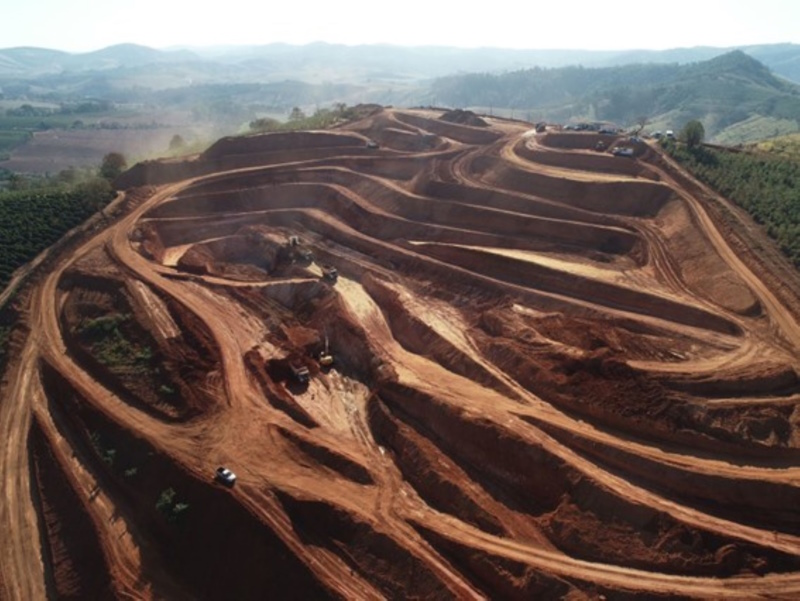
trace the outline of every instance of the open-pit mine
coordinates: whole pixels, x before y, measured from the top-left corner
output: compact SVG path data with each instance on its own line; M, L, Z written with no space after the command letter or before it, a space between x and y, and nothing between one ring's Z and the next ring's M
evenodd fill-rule
M58 250L17 301L22 314L2 383L0 429L3 493L0 508L0 595L6 599L76 598L185 599L465 599L800 598L800 278L740 210L693 179L647 141L587 132L531 131L531 125L456 112L362 108L360 118L327 131L266 134L222 139L198 157L141 163L120 177L119 211Z

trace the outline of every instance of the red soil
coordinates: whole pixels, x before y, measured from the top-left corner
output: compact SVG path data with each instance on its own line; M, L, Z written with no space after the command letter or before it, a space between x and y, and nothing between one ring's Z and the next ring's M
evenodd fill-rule
M0 413L5 499L0 511L0 598L425 598L796 598L800 593L800 488L798 275L773 253L755 254L758 229L646 144L632 160L594 150L609 135L532 133L522 124L486 119L484 128L464 115L374 108L337 130L226 138L192 160L141 163L119 178L130 199L126 216L63 247L17 302L21 322L13 337L15 352L3 377ZM216 467L226 466L239 476L230 489L213 480Z

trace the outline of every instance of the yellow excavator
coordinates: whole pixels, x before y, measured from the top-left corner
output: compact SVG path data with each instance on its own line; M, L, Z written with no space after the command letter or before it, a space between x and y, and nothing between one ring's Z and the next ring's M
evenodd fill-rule
M322 366L327 367L333 364L334 360L333 355L329 351L329 342L328 337L326 332L325 339L325 346L324 350L320 353L319 358L319 364Z

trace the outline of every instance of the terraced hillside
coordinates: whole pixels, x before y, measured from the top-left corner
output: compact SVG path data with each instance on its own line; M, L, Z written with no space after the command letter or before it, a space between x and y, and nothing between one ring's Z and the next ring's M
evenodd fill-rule
M463 126L433 111L379 110L337 130L224 139L193 160L143 163L124 175L129 213L65 251L27 296L26 333L14 336L15 355L3 379L0 427L4 498L0 508L0 588L3 598L426 598L796 598L800 593L800 333L796 274L753 253L747 232L717 218L730 208L647 144L635 143L635 158L612 157L613 136L531 131L519 123L491 120ZM239 476L230 488L214 479L219 465Z

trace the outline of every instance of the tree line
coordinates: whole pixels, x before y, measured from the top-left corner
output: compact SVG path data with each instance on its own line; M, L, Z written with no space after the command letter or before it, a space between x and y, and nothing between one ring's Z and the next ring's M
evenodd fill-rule
M356 113L356 107L349 107L344 103L336 103L330 108L319 108L311 115L307 115L301 108L296 106L290 111L287 121L283 122L273 118L267 117L257 118L249 123L249 133L257 133L314 129L326 129L340 122L353 118Z

